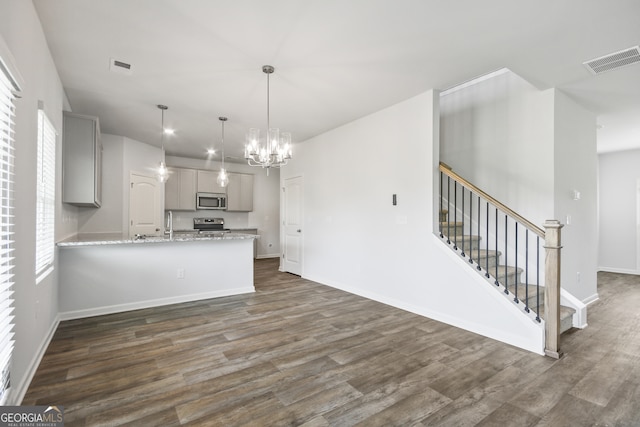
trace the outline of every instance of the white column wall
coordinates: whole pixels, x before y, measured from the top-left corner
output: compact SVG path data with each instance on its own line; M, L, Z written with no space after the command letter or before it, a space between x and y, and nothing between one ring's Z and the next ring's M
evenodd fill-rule
M597 261L598 245L597 204L597 162L596 139L596 116L582 107L558 90L554 90L554 166L554 218L566 224L562 231L562 249L561 281L562 287L583 302L587 303L597 299ZM580 192L580 200L574 200L574 189Z

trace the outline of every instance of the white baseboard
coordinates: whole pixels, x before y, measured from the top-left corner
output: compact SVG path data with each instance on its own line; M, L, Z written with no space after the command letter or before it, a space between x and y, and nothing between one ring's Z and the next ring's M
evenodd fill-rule
M32 380L49 345L56 331L61 319L59 315L57 315L40 345L37 352L34 355L29 365L25 375L15 389L11 396L8 404L13 405L21 405L25 395Z
M147 308L187 302L221 297L255 292L255 287L243 287L234 289L196 294L185 295L173 297L142 301L131 303L108 306L59 313L59 320L70 320L95 316L130 311Z
M278 258L280 257L280 254L278 253L274 253L270 254L265 254L259 255L258 254L257 259Z
M625 269L621 268L609 267L599 266L597 271L615 273L627 274L636 275L640 275L640 270L634 269Z
M599 300L599 296L598 293L596 293L584 299L583 300L582 302L587 306Z

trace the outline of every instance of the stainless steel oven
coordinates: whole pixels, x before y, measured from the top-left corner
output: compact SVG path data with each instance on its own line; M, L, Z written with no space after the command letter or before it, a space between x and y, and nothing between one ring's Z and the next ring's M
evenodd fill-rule
M200 192L196 194L196 209L203 210L226 210L227 206L226 195L221 193L204 193Z
M224 228L224 218L211 218L207 217L205 218L193 218L193 224L194 230L196 230L198 234L203 236L212 235L216 235L223 234L229 232L230 229Z

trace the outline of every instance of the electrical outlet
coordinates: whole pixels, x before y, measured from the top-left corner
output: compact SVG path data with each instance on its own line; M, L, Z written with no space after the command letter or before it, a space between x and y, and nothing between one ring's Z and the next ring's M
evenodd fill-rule
M181 268L177 269L177 278L180 279L184 279L185 275L185 271L184 268Z

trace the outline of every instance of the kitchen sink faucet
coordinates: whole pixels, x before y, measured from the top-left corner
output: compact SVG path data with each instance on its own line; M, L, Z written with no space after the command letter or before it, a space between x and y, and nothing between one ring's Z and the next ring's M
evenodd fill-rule
M168 234L170 240L173 240L174 236L173 221L173 214L171 210L169 210L167 216L167 223L166 227L169 230L165 229L165 235Z

